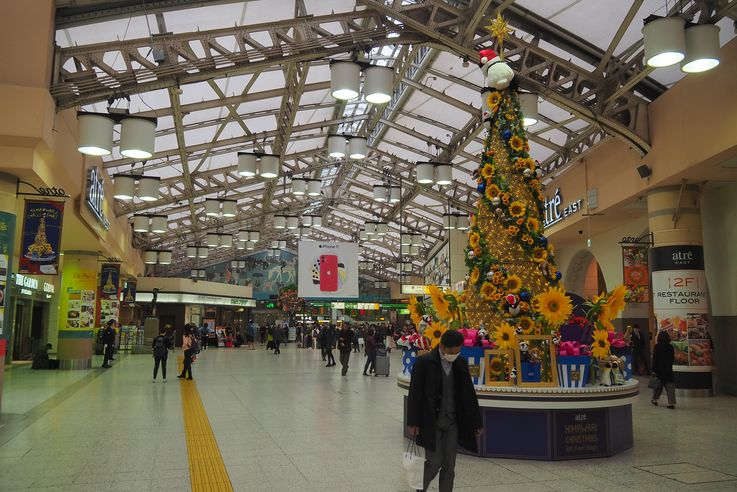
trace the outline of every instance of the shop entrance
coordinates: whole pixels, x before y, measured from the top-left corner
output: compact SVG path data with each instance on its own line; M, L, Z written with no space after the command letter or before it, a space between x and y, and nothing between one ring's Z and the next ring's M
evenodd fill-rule
M45 321L46 303L35 303L31 301L19 300L15 306L15 316L13 342L13 360L30 360L41 343L45 342Z

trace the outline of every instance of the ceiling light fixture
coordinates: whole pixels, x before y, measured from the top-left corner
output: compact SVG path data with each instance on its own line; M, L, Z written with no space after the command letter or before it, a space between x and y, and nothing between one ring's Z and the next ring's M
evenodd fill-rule
M656 68L667 67L678 63L685 58L686 50L685 20L680 17L661 17L652 15L646 19L642 30L644 45L644 61L648 66Z
M113 144L114 124L119 123L121 127L120 134L119 151L125 157L133 159L148 159L154 155L155 133L157 122L156 118L132 116L126 112L118 113L105 113L83 112L77 112L78 126L77 148L79 152L87 155L100 156L111 155Z
M252 177L257 175L264 179L273 179L279 177L280 163L280 156L275 154L269 154L257 152L238 152L238 166L237 173L242 176L247 177Z
M539 121L538 104L538 97L536 93L522 92L519 95L520 108L523 116L523 126L526 127L534 125Z
M680 68L683 72L690 73L698 73L710 70L718 66L720 62L719 53L720 49L719 36L720 27L712 24L700 24L687 27L685 31L686 43L686 56L681 62Z
M364 83L365 100L373 104L383 104L387 103L391 100L392 94L394 75L394 69L385 66L371 65L364 70L365 84Z
M452 165L444 162L436 162L422 161L424 162L418 162L415 166L417 184L435 184L443 186L452 184Z
M346 156L347 150L347 138L343 135L328 135L328 156L336 158L342 158Z
M348 143L348 154L351 159L357 160L361 160L365 158L367 154L367 142L366 138L354 136L349 138Z

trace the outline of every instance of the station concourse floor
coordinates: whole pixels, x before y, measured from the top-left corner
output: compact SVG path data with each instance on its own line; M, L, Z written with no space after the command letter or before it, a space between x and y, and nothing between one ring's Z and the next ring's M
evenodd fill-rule
M207 349L193 366L195 382L176 380L177 351L169 357L168 383L151 383L152 357L120 354L111 369L100 368L85 371L30 371L30 365L16 366L6 369L2 414L0 418L0 491L37 490L37 491L235 490L235 491L406 491L400 470L405 443L402 436L402 391L397 387L395 377L362 377L363 354L352 354L348 377L340 377L340 366L325 368L317 350L298 349L291 343L277 356L263 349ZM455 491L640 490L640 491L737 491L737 397L681 398L676 411L650 405L648 390L644 389L633 409L635 448L608 459L539 463L538 461L490 460L458 455ZM224 482L191 476L187 442L195 443L190 453L210 449L194 475L224 470ZM206 423L185 428L185 412L189 419L199 416ZM400 353L392 353L392 373L401 370ZM196 442L212 448L195 449ZM187 440L188 432L202 432Z

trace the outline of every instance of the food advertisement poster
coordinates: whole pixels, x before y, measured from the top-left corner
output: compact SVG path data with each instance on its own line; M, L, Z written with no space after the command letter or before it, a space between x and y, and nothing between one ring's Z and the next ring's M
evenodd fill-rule
M95 326L95 318L97 277L96 270L84 262L65 261L62 277L62 296L60 308L60 316L66 320L64 324L66 330L92 330ZM94 264L96 267L96 258Z
M652 273L653 305L659 331L668 332L675 350L675 365L686 366L713 366L712 344L710 330L709 304L708 291L704 270L703 247L694 245L683 245L651 248L650 261Z
M11 272L11 260L13 256L16 216L6 212L0 212L0 338L2 338L4 331L4 327L8 321L5 318L6 308L5 310L6 300L6 288Z
M58 274L59 256L59 250L61 238L64 203L51 201L36 201L26 200L23 226L19 267L19 274L54 275Z
M648 250L646 247L634 246L622 246L623 268L623 282L627 290L625 294L626 301L632 303L645 303L649 302L649 281Z
M99 326L104 326L110 319L119 320L119 312L120 306L119 295L120 273L120 264L106 263L101 266L98 290L99 314Z

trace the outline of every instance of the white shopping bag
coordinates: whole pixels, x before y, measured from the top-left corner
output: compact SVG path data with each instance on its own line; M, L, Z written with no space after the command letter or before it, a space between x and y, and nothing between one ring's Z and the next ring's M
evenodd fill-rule
M414 440L410 440L408 447L404 454L402 467L403 469L403 475L409 487L415 490L423 490L424 486L423 480L424 478L424 466L425 460L421 455L419 448Z

